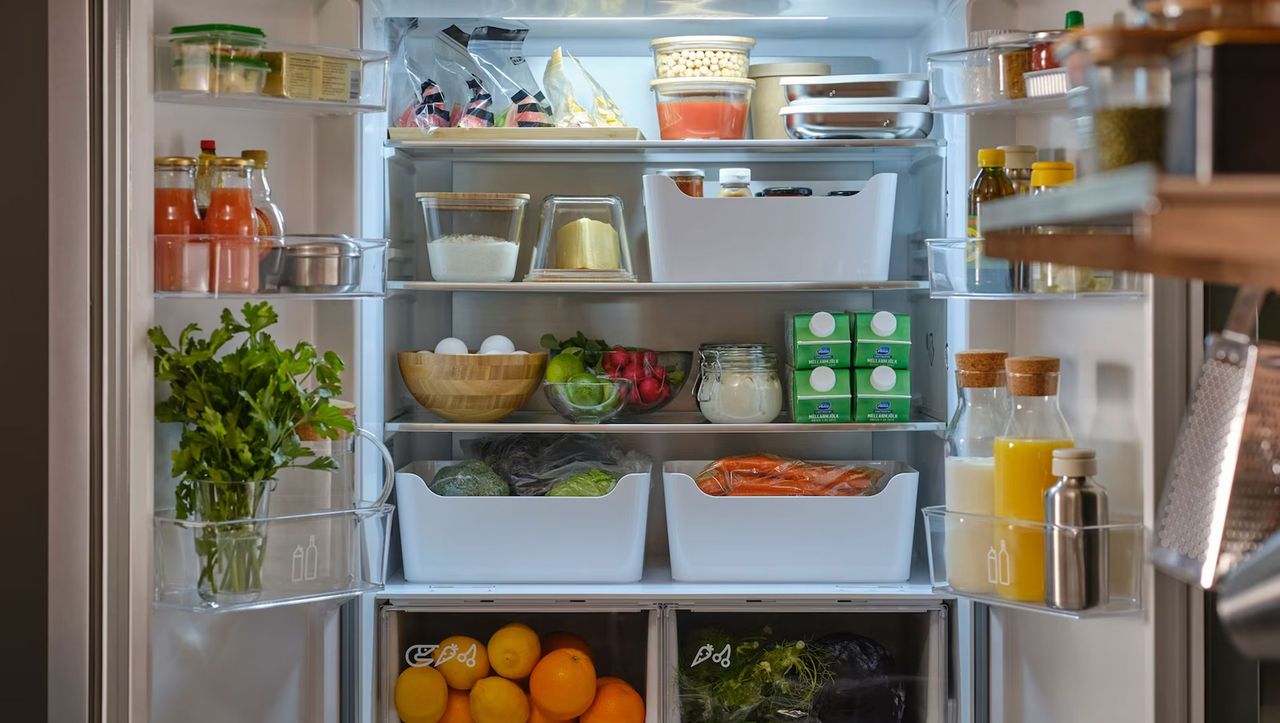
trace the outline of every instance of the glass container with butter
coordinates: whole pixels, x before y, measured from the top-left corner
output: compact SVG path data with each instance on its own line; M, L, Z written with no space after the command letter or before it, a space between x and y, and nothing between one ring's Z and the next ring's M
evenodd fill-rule
M543 205L539 237L525 281L635 281L626 234L621 200L614 196L553 196L548 196Z

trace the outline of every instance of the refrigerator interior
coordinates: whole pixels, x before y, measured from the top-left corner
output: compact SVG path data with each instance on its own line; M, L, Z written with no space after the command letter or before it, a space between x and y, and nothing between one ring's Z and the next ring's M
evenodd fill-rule
M617 593L548 585L533 604L516 591L407 584L399 576L399 529L393 532L386 591L346 604L216 616L165 611L152 613L151 720L394 721L385 698L409 643L464 629L477 637L505 621L524 620L536 628L588 626L608 645L645 646L644 667L627 673L634 684L664 695L652 667L696 620L747 627L763 624L810 634L844 631L880 636L912 677L911 720L975 720L981 710L994 721L1179 720L1184 711L1156 709L1156 628L1165 615L1148 569L1145 616L1076 622L994 607L990 613L990 647L981 639L986 609L960 601L947 619L929 588L922 525L917 516L911 580L891 591L902 611L872 612L878 592L671 583L661 485L654 483L649 505L645 582ZM413 418L418 407L401 382L394 352L431 348L441 337L456 336L475 344L490 334L507 334L520 349L534 349L543 333L566 337L578 330L631 346L692 350L711 336L781 343L785 312L819 309L888 310L913 316L913 405L920 416L945 421L954 402L948 352L984 346L1064 358L1063 406L1073 430L1104 457L1101 479L1117 508L1152 520L1160 447L1172 436L1178 413L1185 372L1186 328L1180 284L1148 282L1143 300L1026 302L930 300L926 290L673 294L434 291L397 292L384 300L278 303L281 341L305 339L346 359L345 396L358 404L360 425L384 437L386 420ZM216 138L221 152L268 148L273 188L290 233L347 233L392 241L391 279L429 281L422 214L412 194L422 191L500 191L530 193L517 272L522 276L538 226L538 207L546 194L612 193L623 200L632 256L641 280L649 278L640 177L662 167L695 166L712 178L720 167L750 167L754 178L780 184L858 183L877 173L898 173L890 279L923 279L923 238L963 235L965 194L977 148L1014 142L1071 148L1071 129L1061 119L939 115L929 144L862 151L589 153L474 151L456 154L387 149L385 114L332 116L154 103L149 137L139 142L157 155L194 154L201 138ZM224 20L254 24L281 40L386 49L385 19L418 17L422 26L475 25L478 18L508 18L531 27L525 53L537 79L553 47L563 45L582 59L648 139L659 137L650 91L649 39L667 34L730 33L758 38L752 63L797 58L831 61L834 72L924 72L925 53L964 45L967 27L1057 27L1066 8L1045 2L862 2L710 2L697 10L743 14L736 20L669 20L665 3L630 2L627 20L563 20L556 16L617 14L616 3L464 2L445 0L231 1L214 12L194 0L154 0L133 22L149 24L148 38L178 24ZM661 461L766 451L812 459L903 460L920 471L919 506L942 504L942 436L928 432L621 434L617 441ZM698 598L776 605L760 612L672 610L671 641L654 639L665 612L652 609L600 611L589 606L620 596L651 606ZM387 439L398 468L412 461L458 458L466 433L398 432ZM159 299L137 313L172 330L194 320L208 330L224 303ZM162 508L173 494L164 451L172 436L158 427L136 444L155 449L154 500ZM790 613L779 601L799 596L814 604L844 600L869 612ZM1122 8L1117 0L1073 4L1099 20ZM150 197L149 155L135 175L135 193ZM375 496L381 480L367 454L364 497ZM689 388L667 409L694 412ZM392 68L388 102L396 103L397 68ZM802 254L804 238L778 239ZM136 403L151 409L150 384ZM986 648L990 669L973 668ZM263 666L232 666L239 659L265 661ZM549 409L539 393L529 409ZM136 81L150 84L149 63Z

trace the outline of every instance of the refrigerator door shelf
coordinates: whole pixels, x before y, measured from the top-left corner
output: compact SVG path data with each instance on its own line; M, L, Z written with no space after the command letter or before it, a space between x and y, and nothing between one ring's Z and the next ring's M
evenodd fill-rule
M1142 614L1142 582L1145 560L1145 527L1139 522L1124 521L1095 526L1055 526L1039 522L952 511L939 505L922 508L925 521L931 579L935 590L991 605L1031 611L1075 619ZM1041 585L1018 584L1019 570L1045 574L1046 548L1055 542L1064 547L1101 545L1105 562L1103 602L1096 606L1080 610L1057 609L1045 604L1043 594L1029 595L1020 594ZM1001 589L1008 591L1009 598L999 593Z

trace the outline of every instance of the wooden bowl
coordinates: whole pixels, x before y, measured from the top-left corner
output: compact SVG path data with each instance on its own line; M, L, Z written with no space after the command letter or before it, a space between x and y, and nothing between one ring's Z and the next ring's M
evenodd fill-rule
M548 356L546 352L525 354L457 355L411 352L399 352L398 357L399 368L406 386L421 405L446 420L458 422L492 422L503 418L522 407L541 384Z

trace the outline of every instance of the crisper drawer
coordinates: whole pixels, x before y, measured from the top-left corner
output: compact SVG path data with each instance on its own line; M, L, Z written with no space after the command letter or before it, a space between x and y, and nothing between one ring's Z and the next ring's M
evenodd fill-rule
M947 638L947 607L940 603L929 607L842 610L839 604L781 608L759 605L704 609L700 606L671 611L665 628L667 656L666 722L673 723L724 723L728 721L803 721L810 723L942 723L948 707Z
M454 462L416 462L395 474L404 574L406 581L436 583L617 583L638 581L642 576L645 533L650 493L650 472L625 475L611 492L601 497L447 497L435 494L426 486L440 468Z
M875 495L830 497L722 497L705 494L693 479L709 463L683 461L665 463L663 473L668 535L672 573L675 580L696 582L899 582L908 580L910 572L919 472L906 465L894 462L862 462L853 464L882 467L889 478Z
M662 722L661 640L659 611L655 608L556 603L543 605L385 604L378 610L377 700L375 720L379 723L431 720L442 695L452 707L491 706L504 712L502 719L523 720L518 713L524 706L543 708L550 715L567 716L588 706L596 720L654 723ZM466 714L444 720L473 720ZM435 672L416 671L412 668L433 668Z
M652 276L654 282L884 281L888 278L897 178L896 174L878 174L871 177L857 194L849 197L697 198L686 196L668 176L645 175L644 194Z

